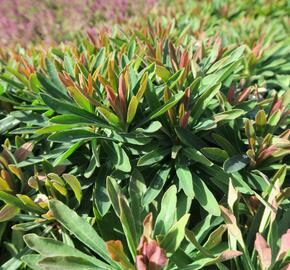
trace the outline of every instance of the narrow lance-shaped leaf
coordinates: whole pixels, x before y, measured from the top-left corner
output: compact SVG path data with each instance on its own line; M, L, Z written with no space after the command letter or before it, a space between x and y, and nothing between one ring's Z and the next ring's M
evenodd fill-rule
M160 244L161 247L165 249L168 254L171 255L177 250L185 236L185 227L188 221L190 216L189 214L185 214L175 225L173 225L169 231L162 240Z
M84 244L95 252L101 257L107 261L110 265L117 265L112 261L111 257L107 251L105 242L97 233L94 229L85 219L81 217L75 212L69 208L61 202L56 200L51 200L49 203L50 211L51 209L53 215L57 221L73 234Z
M130 270L130 269L134 269L134 267L130 262L130 261L126 255L123 248L122 242L118 240L115 241L113 240L106 242L107 246L107 248L113 260L119 263L127 269Z
M67 245L59 241L49 238L42 237L38 236L35 234L28 234L24 236L24 240L27 245L33 250L38 252L41 255L46 257L46 256L50 257L59 256L73 256L82 258L89 261L95 265L104 268L110 267L107 264L95 258L84 253L73 247Z
M137 241L137 236L135 224L133 216L128 204L124 197L120 196L119 197L120 217L120 218L122 225L127 241L129 248L133 258L136 258L136 252L138 244Z
M259 255L260 263L261 263L262 269L269 269L267 268L271 265L272 257L272 253L271 249L261 234L257 233L256 236L255 244L255 248L257 251Z
M63 177L67 184L70 186L74 193L79 203L81 202L82 196L82 191L81 186L79 181L75 176L68 174L63 174Z
M133 96L130 101L127 114L127 123L130 124L133 120L135 116L137 110L138 104L139 102L137 97L135 96Z

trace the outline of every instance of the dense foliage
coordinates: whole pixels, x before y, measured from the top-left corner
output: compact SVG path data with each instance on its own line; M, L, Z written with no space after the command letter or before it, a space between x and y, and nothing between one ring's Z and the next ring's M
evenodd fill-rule
M100 30L97 35L89 31L88 37L79 35L74 41L49 47L38 45L22 48L18 46L1 50L0 101L0 140L2 145L0 157L0 216L1 270L24 269L41 270L74 269L103 269L170 270L218 269L283 270L290 269L290 201L289 169L290 33L287 1L240 1L227 3L216 1L173 1L159 7L149 15L147 21L135 18L115 31Z

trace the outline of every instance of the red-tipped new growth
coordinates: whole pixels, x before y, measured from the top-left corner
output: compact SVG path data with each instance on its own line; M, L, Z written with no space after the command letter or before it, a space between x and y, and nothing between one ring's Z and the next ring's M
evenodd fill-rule
M120 103L115 93L114 94L114 90L111 87L107 85L105 88L107 94L107 98L111 106L116 113L120 116L122 116L122 112L120 107Z
M137 250L138 256L137 254L136 262L137 270L160 270L165 266L167 265L168 261L167 257L166 256L166 252L158 245L157 241L151 239L152 231L152 213L149 213L146 217L143 223L143 234L140 240L140 242Z
M119 78L118 95L119 93L120 110L121 108L123 118L125 119L126 115L127 106L126 101L126 93L127 95L125 79L123 74L121 74L121 76Z

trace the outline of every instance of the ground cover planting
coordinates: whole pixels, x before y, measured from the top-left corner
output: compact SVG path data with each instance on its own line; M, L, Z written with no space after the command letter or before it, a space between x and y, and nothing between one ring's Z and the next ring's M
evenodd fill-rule
M109 269L114 270L176 270L213 269L290 270L290 218L289 151L290 54L289 1L145 1L135 5L125 2L122 18L106 17L107 25L100 24L95 10L89 9L93 19L88 26L74 28L64 36L54 29L54 22L48 27L50 43L32 33L29 39L11 40L0 48L0 263L3 270ZM146 16L138 15L143 5L149 10Z

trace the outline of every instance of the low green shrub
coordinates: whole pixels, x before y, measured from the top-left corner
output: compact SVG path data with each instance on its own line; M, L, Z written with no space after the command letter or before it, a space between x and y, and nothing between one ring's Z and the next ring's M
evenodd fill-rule
M250 17L243 16L244 5L240 2L237 7L228 6L228 11L223 15L206 2L192 9L193 14L207 14L204 21L176 9L176 20L170 19L171 7L162 11L166 16L150 17L147 25L139 24L113 34L100 33L99 37L81 38L74 44L64 44L51 48L33 47L25 50L20 48L2 53L0 92L0 136L3 148L0 157L0 198L2 205L0 212L0 229L2 269L252 269L289 269L289 181L287 171L289 164L289 62L290 50L287 24L280 24L287 19L278 3L277 10L265 14L254 7ZM252 25L254 30L250 37L248 30ZM188 8L188 3L178 7ZM242 25L246 19L250 25Z

